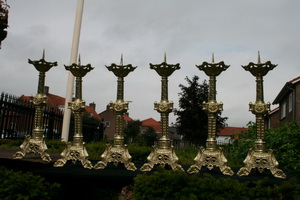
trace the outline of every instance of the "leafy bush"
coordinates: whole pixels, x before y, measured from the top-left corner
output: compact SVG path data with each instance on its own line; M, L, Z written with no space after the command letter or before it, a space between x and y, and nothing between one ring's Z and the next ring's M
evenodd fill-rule
M248 129L246 133L242 133L231 136L234 138L239 138L234 141L234 144L228 144L227 148L228 148L230 153L227 154L227 156L228 162L230 166L235 166L239 167L243 166L243 162L247 155L250 148L254 148L254 144L256 137L256 126L254 122L250 122L248 124L247 123Z
M12 200L17 199L21 200L32 199L46 199L44 200L52 199L56 199L60 191L60 185L56 183L52 183L46 182L44 178L32 174L28 172L24 173L20 171L15 172L15 171L7 169L0 165L0 199L7 200Z
M132 157L132 162L143 162L141 163L147 162L147 158L151 152L152 148L148 146L141 146L137 144L136 144L132 143L134 144L129 144L128 146L129 152Z
M210 175L206 174L202 176L198 174L194 175L187 175L185 172L175 171L159 170L150 175L145 174L137 176L134 180L134 187L133 191L135 200L162 200L166 199L183 200L199 200L203 199L220 200L235 199L239 200L266 199L300 199L300 186L297 184L295 179L288 180L281 184L275 185L270 184L267 178L254 182L240 182L237 180L230 178L214 178Z
M90 142L92 143L87 143L86 146L87 151L89 155L89 159L92 160L101 160L101 156L104 152L106 147L106 143L102 142Z
M279 168L289 172L295 175L300 175L300 138L300 126L295 122L288 122L290 123L279 124L281 125L277 128L270 129L265 131L265 136L266 146L267 150L272 149L274 150L274 154L276 158L280 165ZM256 138L256 130L255 123L249 121L247 132L233 136L238 138L233 145L229 145L230 152L227 156L230 166L243 166L243 161L246 157L249 149L254 147L254 142Z
M0 148L5 148L18 149L22 143L24 141L20 139L0 139Z
M194 158L197 156L199 149L200 148L191 146L189 147L188 147L178 151L176 151L176 155L178 156L179 160L179 164L184 165L190 165L194 164Z
M267 148L272 149L274 150L274 154L282 169L290 172L296 175L300 175L300 125L295 122L288 122L290 123L285 123L280 125L279 128L277 128L271 129L266 132L266 137Z

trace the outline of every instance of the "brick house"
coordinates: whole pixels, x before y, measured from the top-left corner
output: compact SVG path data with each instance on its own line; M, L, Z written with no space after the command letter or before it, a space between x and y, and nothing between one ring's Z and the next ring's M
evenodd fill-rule
M283 123L291 121L295 121L300 124L300 76L298 77L293 79L287 82L280 91L275 99L272 104L274 105L278 104L280 105L276 108L270 111L266 117L266 126L269 128L273 128L278 126L279 125L278 121Z
M106 110L98 114L102 120L104 124L104 134L103 139L112 140L114 139L115 130L116 126L116 121L115 112L109 108L111 106L107 105ZM125 113L123 117L124 119L124 127L126 127L126 126L129 121L133 121L133 119L129 117L129 114L127 113Z

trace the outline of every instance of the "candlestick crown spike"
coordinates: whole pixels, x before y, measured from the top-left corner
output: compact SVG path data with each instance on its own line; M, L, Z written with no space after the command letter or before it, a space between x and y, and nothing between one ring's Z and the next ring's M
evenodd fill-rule
M212 53L212 64L214 64L214 53Z
M261 62L260 56L260 52L258 50L258 64L262 63Z
M164 54L164 62L167 63L166 52Z
M120 65L123 66L123 54L121 54L121 56Z
M79 53L78 60L78 65L81 65L81 58Z
M45 60L45 49L43 49L42 59Z

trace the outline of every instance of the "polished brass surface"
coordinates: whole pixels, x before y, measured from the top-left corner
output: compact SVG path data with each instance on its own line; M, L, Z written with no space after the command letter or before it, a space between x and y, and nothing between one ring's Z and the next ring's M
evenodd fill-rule
M117 98L116 102L110 102L110 109L115 112L116 121L116 125L113 145L107 144L105 151L101 156L102 160L97 163L94 167L96 169L104 169L108 163L112 162L116 167L119 163L123 163L127 170L135 171L137 169L135 165L131 161L131 156L129 153L128 148L126 144L124 144L124 113L126 113L128 109L128 102L124 102L124 79L128 74L136 69L136 67L134 67L130 64L126 65L123 65L123 56L121 56L121 60L120 65L115 64L111 64L111 66L106 66L108 70L113 72L116 77L117 75Z
M75 124L73 140L72 142L67 142L64 150L61 154L61 159L57 160L54 164L55 167L61 167L65 165L68 160L71 160L74 164L78 161L82 162L83 167L89 169L93 168L92 164L88 159L88 154L85 146L85 142L83 141L82 126L82 117L85 110L85 102L82 98L82 78L89 72L94 68L90 64L86 65L81 65L80 60L80 55L78 64L73 63L72 65L68 66L65 65L65 69L70 71L75 77L76 86L75 99L73 102L68 102L68 109L71 109L74 113L74 122Z
M47 103L47 97L44 93L44 88L45 82L46 72L52 68L52 67L57 66L57 62L49 62L45 61L45 51L43 51L43 55L42 59L35 61L28 59L28 63L34 65L37 71L39 71L39 75L38 88L37 95L33 97L30 97L30 101L34 104L35 108L34 127L33 131L32 136L26 136L23 142L20 147L20 151L16 152L13 156L13 158L17 159L21 159L28 153L32 153L41 155L42 160L46 162L50 162L51 158L49 154L45 152L47 149L43 133L44 132L43 127L43 112L44 108Z
M256 101L254 104L252 103L249 104L249 109L256 117L256 138L255 145L254 149L249 149L248 154L244 162L245 166L240 169L237 174L240 176L246 176L250 173L253 168L257 168L261 174L266 168L270 170L274 177L279 178L286 178L286 176L282 170L278 169L279 164L276 159L273 153L273 150L266 151L266 143L264 140L264 134L265 130L264 117L266 113L270 110L270 103L264 103L263 80L263 76L267 75L268 72L278 66L273 64L269 61L262 63L260 61L260 55L258 52L258 62L259 63L255 64L251 62L246 66L242 66L245 70L250 72L254 76L256 77Z
M180 69L179 64L171 65L172 64L167 64L166 59L166 54L164 61L160 64L154 65L150 63L150 69L154 69L161 77L161 83L162 81L161 90L161 100L159 103L155 102L154 105L154 109L160 113L161 117L161 129L162 133L161 136L157 142L153 147L152 151L147 158L148 162L143 165L140 169L142 171L151 171L156 164L158 164L163 167L165 167L165 165L169 165L173 170L180 170L184 171L184 169L177 163L179 159L176 155L174 148L171 144L170 139L168 133L169 133L168 129L169 119L169 114L173 109L173 102L168 101L168 77L176 70Z
M209 78L209 93L208 102L203 102L203 110L207 111L208 119L208 137L206 141L206 147L201 147L197 155L194 160L195 160L195 164L190 167L187 172L191 174L194 173L198 173L201 169L202 166L206 166L210 171L214 166L219 167L220 171L225 175L230 175L231 177L234 173L231 168L227 166L227 160L224 155L223 149L217 145L216 135L217 129L217 116L219 112L223 110L223 103L217 103L216 98L216 76L220 75L224 71L229 67L229 65L225 65L223 61L218 63L214 63L214 55L212 58L212 63L203 62L202 65L197 66L200 70L204 71Z

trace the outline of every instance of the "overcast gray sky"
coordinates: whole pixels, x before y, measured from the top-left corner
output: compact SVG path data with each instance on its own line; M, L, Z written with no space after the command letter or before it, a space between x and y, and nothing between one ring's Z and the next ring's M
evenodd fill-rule
M171 64L180 63L181 69L174 72L169 78L169 100L174 101L174 107L178 109L178 95L180 91L179 84L187 85L185 77L191 78L195 75L199 76L201 82L208 77L194 65L200 65L204 61L211 61L211 56L214 52L216 62L222 61L231 66L217 78L217 102L223 101L224 106L223 117L228 117L228 126L245 126L250 121L254 121L256 117L248 111L248 104L255 101L255 78L240 66L253 62L257 63L257 52L261 51L261 62L269 61L279 65L264 78L265 101L273 101L286 82L300 75L300 28L299 24L300 16L300 0L250 0L246 1L238 0L190 0L186 1L174 0L85 0L79 50L82 64L91 64L95 69L86 75L83 80L83 99L88 103L95 102L98 113L103 111L108 103L116 100L116 92L117 78L104 66L120 62L120 54L124 54L124 64L131 64L138 67L125 78L125 100L132 101L129 106L129 113L132 118L141 120L151 117L160 121L159 113L155 111L153 103L160 100L161 83L159 75L149 67L149 63L157 64L163 61L164 51L167 55L167 62ZM46 49L46 60L50 62L58 61L58 66L50 70L46 75L46 83L50 88L50 93L65 97L68 73L63 66L70 64L71 47L77 2L76 0L26 0L7 0L10 7L8 37L3 41L0 53L0 90L15 95L36 95L37 89L38 73L32 65L28 64L28 59L37 60L42 59L42 50ZM169 122L175 122L176 116L171 112Z

